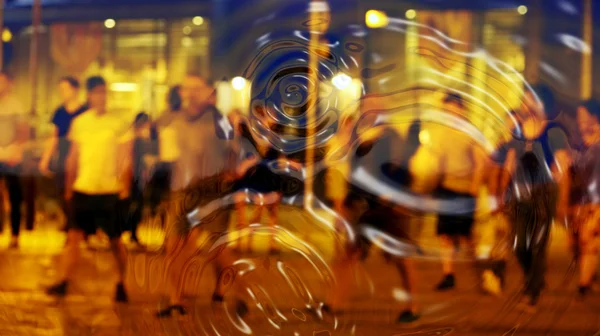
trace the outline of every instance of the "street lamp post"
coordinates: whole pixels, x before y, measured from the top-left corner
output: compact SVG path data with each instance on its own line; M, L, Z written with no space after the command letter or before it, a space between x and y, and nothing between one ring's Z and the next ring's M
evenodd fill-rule
M592 0L584 0L583 21L583 40L587 46L587 51L582 52L581 73L581 84L580 90L581 98L584 100L590 99L592 94L592 90L593 50L593 23L592 4Z
M318 107L319 72L319 49L321 37L325 32L329 24L329 7L327 1L323 0L311 0L309 7L309 19L310 25L308 25L310 31L309 52L308 93L307 104L308 108L306 118L307 122L306 133L306 156L305 201L307 206L312 207L314 164L315 142L313 138L315 133L316 115Z

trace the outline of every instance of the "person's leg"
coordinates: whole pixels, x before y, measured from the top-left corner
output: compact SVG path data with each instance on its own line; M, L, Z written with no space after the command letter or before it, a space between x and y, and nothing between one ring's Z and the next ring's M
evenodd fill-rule
M598 259L598 255L600 248L600 231L598 225L600 211L595 209L582 223L579 237L580 241L579 244L581 253L579 254L580 266L579 293L582 295L588 294L597 269Z
M267 206L269 228L271 229L271 233L269 237L269 253L276 254L280 252L279 248L277 247L276 236L277 232L274 230L277 225L278 221L278 212L279 204L281 199L280 194L274 193L273 197L274 201Z
M448 235L443 234L439 236L440 242L440 255L442 263L442 269L444 276L442 280L436 287L436 290L443 291L455 288L455 277L453 268L453 264L454 258L456 251L456 239Z
M415 272L413 262L409 259L405 259L395 258L395 263L396 267L400 274L404 289L405 289L408 294L407 309L401 313L398 319L398 322L405 323L414 321L419 318L417 314L418 308L415 302Z
M6 176L6 180L9 196L10 205L11 209L11 229L12 237L10 247L18 247L18 237L20 232L21 218L21 206L23 199L22 191L22 187L20 179L18 175L10 174Z
M57 296L62 296L66 295L69 281L70 281L74 267L80 258L80 253L79 244L84 238L84 233L81 229L71 228L67 232L67 243L64 248L61 258L61 273L59 282L47 289L47 294Z

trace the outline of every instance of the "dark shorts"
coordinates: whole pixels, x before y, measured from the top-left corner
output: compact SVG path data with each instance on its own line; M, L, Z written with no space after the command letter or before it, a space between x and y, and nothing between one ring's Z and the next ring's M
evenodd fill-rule
M91 195L77 192L74 192L71 202L71 228L81 230L88 234L94 234L98 228L103 230L107 235L111 239L120 237L121 233L121 222L118 215L118 194Z
M372 239L378 239L375 237L369 237L365 232L365 228L371 228L387 236L395 241L400 243L412 245L416 247L417 243L411 239L409 232L410 219L408 215L391 206L383 204L377 204L369 209L359 218L358 225L355 229L357 236L356 241L349 248L361 255L361 259L365 259L368 255L368 251L373 243Z
M456 192L445 189L438 189L436 192L436 196L442 199L468 199L470 204L469 207L473 209L473 212L457 214L442 214L438 215L437 232L438 235L469 237L471 236L474 223L474 211L476 204L476 198L469 194Z

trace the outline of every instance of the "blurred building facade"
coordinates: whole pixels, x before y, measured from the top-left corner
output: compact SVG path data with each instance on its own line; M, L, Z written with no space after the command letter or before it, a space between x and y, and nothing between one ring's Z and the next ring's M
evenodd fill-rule
M231 79L241 75L254 56L261 38L269 36L277 40L277 32L287 30L291 32L307 20L306 8L308 1L290 0L285 2L274 0L247 1L225 0L166 1L150 0L41 0L43 24L40 34L36 129L41 136L48 131L47 122L53 109L58 105L55 84L61 76L72 75L82 78L95 74L105 75L110 83L112 108L120 113L133 115L142 109L156 116L166 108L165 96L169 86L178 83L186 72L192 69L214 79L221 80L219 104L227 111L234 108L246 109L249 101L249 82L233 89ZM535 76L555 87L565 101L576 101L580 95L580 54L577 44L582 31L580 18L582 8L575 6L570 15L535 6L536 0L518 1L447 1L442 5L435 1L331 0L330 4L332 21L327 32L344 39L348 25L365 24L365 13L372 9L379 10L392 20L406 20L433 27L453 39L466 42L468 47L464 52L479 49L516 70L507 77L493 75L481 57L471 56L456 62L458 68L447 68L441 73L455 75L468 84L491 87L500 96L506 96L507 82L522 86L520 76L527 76L526 67L538 67ZM359 72L349 74L353 84L346 97L340 97L348 103L361 94L355 89L363 82L371 93L397 90L423 80L427 75L416 63L415 51L427 43L416 35L419 28L399 34L391 29L368 29L362 36L358 34L342 43L357 42L369 50L363 57L357 58L358 68L395 66L398 74L384 81L366 78ZM27 102L32 90L30 80L31 10L32 0L9 0L5 7L4 49L9 51L4 65L16 74L17 93ZM531 35L536 16L542 18L539 36ZM511 108L517 108L519 97L515 96L510 99ZM538 50L531 50L533 39L539 39ZM478 116L475 112L471 117L476 125ZM441 87L457 83L437 83ZM474 97L480 93L472 89Z

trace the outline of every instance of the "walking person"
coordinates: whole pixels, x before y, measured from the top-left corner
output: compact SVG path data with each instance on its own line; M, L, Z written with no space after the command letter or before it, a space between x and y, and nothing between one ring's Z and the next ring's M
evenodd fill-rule
M468 135L456 129L444 129L445 141L433 141L431 145L440 159L439 182L438 188L434 192L435 196L442 200L450 202L460 202L461 206L457 205L456 209L446 209L438 215L437 231L441 244L441 253L443 272L443 278L436 286L437 291L446 291L455 288L454 264L459 245L467 246L468 251L473 257L475 247L473 243L472 231L475 220L475 212L477 205L477 197L483 181L483 168L484 162L476 146ZM452 115L457 121L464 119L465 107L462 97L454 93L448 93L445 98L443 106L444 110Z
M150 182L157 163L158 145L157 141L152 136L152 125L149 115L143 112L141 112L136 115L133 126L134 130L134 137L131 154L132 158L132 173L130 185L129 197L119 201L122 218L124 219L123 228L124 231L130 231L131 235L130 241L134 243L138 248L142 248L146 247L139 241L138 234L138 227L142 220L143 212L145 205L148 205Z
M68 221L72 216L69 215L68 206L65 197L65 163L71 144L68 138L68 134L73 120L86 111L88 107L80 102L79 97L80 84L78 80L72 77L63 77L58 84L58 89L62 104L55 111L51 121L54 126L53 131L46 145L46 147L39 164L39 169L42 174L49 177L53 177L63 212L67 221L63 227L64 231L68 231L69 225Z
M19 244L19 237L21 221L21 205L23 201L23 194L22 185L19 174L26 142L28 138L29 127L26 121L26 112L23 106L16 96L12 92L12 76L5 72L0 72L0 128L2 131L0 134L0 178L3 178L7 187L10 202L11 238L9 248L17 248Z
M556 117L553 92L546 86L536 86L533 91L525 91L522 107L517 112L521 137L511 141L502 148L502 152L495 156L503 165L503 174L508 174L510 183L504 201L508 217L513 229L514 243L514 250L525 278L521 307L528 312L535 312L542 291L545 286L546 256L552 222L555 216L565 216L570 192L568 170L570 159L567 137L563 129L551 121Z
M578 291L580 296L587 296L591 290L591 286L597 272L598 258L600 251L600 191L596 186L600 181L600 103L594 100L590 100L581 104L577 109L577 122L583 141L583 147L580 153L574 154L571 187L570 204L572 211L572 223L576 239L574 243L578 245L578 251L577 256L579 264L579 284Z
M169 305L157 312L156 316L160 318L169 317L175 312L181 314L188 313L182 299L186 266L198 252L197 246L200 229L214 232L213 237L226 234L228 228L230 213L229 207L220 205L221 197L231 192L233 185L237 158L232 148L232 130L221 125L230 125L212 103L215 92L214 86L198 74L188 74L182 84L181 91L183 106L182 112L173 119L169 126L173 131L173 152L178 154L174 160L171 193L167 205L165 246L166 250L169 299ZM225 267L233 262L231 251L225 247L213 261L217 282L212 297L213 304L220 305L224 302L227 288L222 282L222 278L232 274ZM247 311L247 307L243 300L238 298L238 293L234 293L238 315L244 315ZM215 203L217 209L211 210Z
M115 302L128 302L128 297L124 286L127 257L125 248L120 239L121 233L120 224L122 220L118 216L118 201L127 197L129 187L131 142L127 135L130 125L107 111L107 85L102 77L95 76L88 79L86 85L88 96L89 109L74 121L68 134L71 144L67 164L66 200L71 202L72 227L67 230L68 237L62 258L60 281L46 290L48 294L61 297L66 295L76 264L80 258L79 244L84 238L85 233L95 232L100 227L110 239L110 247L116 261L119 274L119 278L115 292Z
M370 246L383 237L394 246L413 247L408 249L392 248L396 253L385 252L386 258L396 266L405 289L409 294L406 309L401 312L397 319L398 323L410 323L419 319L418 308L415 299L415 272L411 259L411 254L416 254L419 249L416 242L410 237L410 211L407 206L395 203L393 195L383 194L364 181L356 180L357 176L369 176L385 183L392 189L401 193L411 192L412 176L409 162L419 146L419 138L420 122L416 121L411 125L408 137L404 139L390 126L382 126L358 139L359 143L352 158L352 179L340 213L341 217L351 225L356 238L347 241L344 250L337 250L332 269L336 279L341 279L334 291L330 292L325 304L321 308L326 314L340 311L344 300L348 299L351 291L351 283L356 265L367 257ZM362 170L365 174L355 173Z

